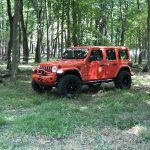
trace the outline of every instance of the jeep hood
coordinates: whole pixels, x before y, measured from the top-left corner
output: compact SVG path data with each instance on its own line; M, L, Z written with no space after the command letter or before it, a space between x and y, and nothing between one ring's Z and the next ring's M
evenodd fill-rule
M74 60L64 60L66 59L62 60L52 61L40 63L39 65L46 66L59 66L63 67L74 66L80 65L84 63L84 60L76 60L78 59Z

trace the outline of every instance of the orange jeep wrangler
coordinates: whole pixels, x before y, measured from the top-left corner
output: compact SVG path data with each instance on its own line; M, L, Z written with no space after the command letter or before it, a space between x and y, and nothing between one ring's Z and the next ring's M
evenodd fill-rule
M73 96L81 91L82 85L87 85L91 88L96 88L96 89L100 86L102 82L109 82L113 81L116 87L122 89L129 89L131 86L131 76L134 74L131 70L131 65L129 51L128 47L120 46L81 46L77 47L72 47L67 49L63 54L61 60L40 63L33 71L32 78L32 87L35 91L42 92L53 89L51 87L57 87L59 92L60 96L64 96L68 97Z

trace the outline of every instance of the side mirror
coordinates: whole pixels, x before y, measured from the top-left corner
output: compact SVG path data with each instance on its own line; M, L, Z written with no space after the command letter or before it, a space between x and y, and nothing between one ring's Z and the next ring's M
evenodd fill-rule
M89 62L91 62L95 60L95 57L91 55L89 58Z

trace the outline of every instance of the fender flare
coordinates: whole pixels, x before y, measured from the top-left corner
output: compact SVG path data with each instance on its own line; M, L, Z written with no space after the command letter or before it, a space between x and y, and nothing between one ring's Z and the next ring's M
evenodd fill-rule
M80 79L81 80L82 80L82 76L79 69L74 67L70 68L66 68L60 69L57 70L57 77L58 79L56 80L60 81L58 80L64 76L64 75L69 74L75 75L79 77Z

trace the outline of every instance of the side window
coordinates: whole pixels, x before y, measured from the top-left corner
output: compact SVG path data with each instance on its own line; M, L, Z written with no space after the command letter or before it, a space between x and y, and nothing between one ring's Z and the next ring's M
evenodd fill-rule
M91 56L95 59L93 60L102 60L103 59L103 55L101 50L94 50L91 52Z
M120 59L122 60L129 59L128 51L126 50L120 50L122 49L118 50L119 58Z
M109 60L116 60L116 54L114 49L109 49L111 50L106 50L106 59Z

